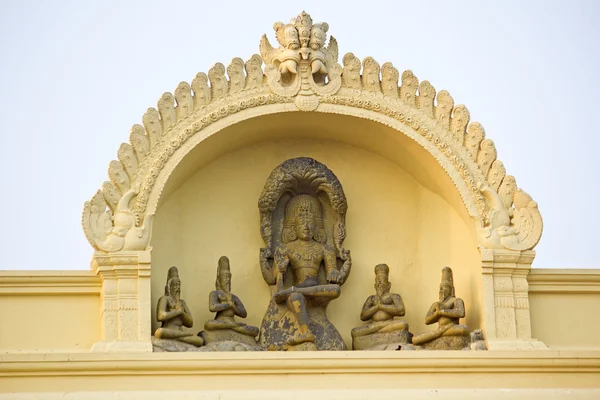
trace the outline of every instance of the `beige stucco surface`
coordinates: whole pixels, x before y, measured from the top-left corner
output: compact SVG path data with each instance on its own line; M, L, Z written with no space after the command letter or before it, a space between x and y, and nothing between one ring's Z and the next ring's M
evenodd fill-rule
M387 400L395 400L399 398L409 398L413 400L430 399L458 400L475 399L502 399L521 400L566 398L572 400L587 400L600 398L600 389L396 389L366 389L348 390L331 389L327 390L309 390L300 392L303 398L321 398L333 400L364 400L368 399ZM262 390L250 391L228 390L202 391L198 390L158 391L109 391L87 392L82 391L66 393L49 392L41 393L20 393L0 394L0 399L21 400L35 400L39 399L54 400L87 400L126 399L161 400L168 398L176 398L182 400L238 400L242 398L246 400L278 400L284 398L295 399L298 392L290 391Z
M530 293L530 299L532 330L533 336L544 342L549 347L555 349L600 349L600 318L599 320L600 293Z
M551 348L570 349L600 349L600 322L599 318L600 294L573 294L530 294L530 301L532 325L532 334Z
M67 294L57 295L39 294L37 295L22 295L0 296L0 320L4 322L0 323L0 353L7 352L66 352L89 351L92 345L100 339L100 294Z
M260 273L258 251L263 245L259 230L259 216L257 202L267 177L276 166L287 159L300 156L312 157L326 164L341 179L348 201L346 248L352 252L353 265L350 277L344 286L342 296L331 304L329 311L330 318L350 345L350 330L361 323L359 317L363 302L373 292L374 266L379 263L388 263L391 270L392 290L401 293L407 309L406 318L415 333L429 329L424 324L423 319L431 303L437 299L442 266L448 265L454 269L457 295L463 298L467 306L467 324L475 329L481 327L480 308L481 277L479 255L471 233L472 228L447 201L427 188L395 162L374 152L335 140L305 137L293 139L274 139L257 142L222 154L196 171L164 201L157 212L152 242L152 306L164 292L166 272L171 265L178 266L182 283L182 295L192 310L197 330L201 330L203 322L213 317L208 310L208 293L213 290L216 265L220 256L227 255L231 261L233 277L233 290L244 302L249 314L247 324L259 325L269 301L269 290Z
M488 395L492 398L522 398L528 392L530 398L543 398L547 395L557 396L549 398L594 398L589 396L597 393L600 370L600 354L596 352L567 352L549 351L493 352L431 351L427 352L310 352L284 353L280 352L151 354L59 354L37 355L0 355L0 392L29 393L30 398L52 398L52 392L67 395L78 393L83 398L91 398L98 393L110 398L143 398L144 393L166 391L170 398L178 398L176 391L202 399L263 398L326 398L343 399L441 398L437 390L465 398L482 398L477 396ZM568 397L576 394L589 397ZM374 396L380 392L384 397Z
M600 321L597 317L600 304L600 271L585 269L533 269L529 276L529 298L531 313L532 334L552 349L579 350L595 350L600 349Z

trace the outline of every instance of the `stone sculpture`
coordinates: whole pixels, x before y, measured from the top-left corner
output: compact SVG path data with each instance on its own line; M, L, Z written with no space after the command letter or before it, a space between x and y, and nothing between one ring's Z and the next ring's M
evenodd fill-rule
M299 331L285 341L289 345L296 345L306 342L314 342L315 338L308 326L307 298L328 298L333 299L340 296L341 290L339 285L340 273L336 267L335 251L322 243L325 238L323 229L320 225L320 205L317 199L310 195L302 194L293 197L289 200L285 208L284 236L283 244L278 247L275 254L275 265L278 271L277 284L277 290L273 297L277 304L285 302L289 310L296 320L298 324ZM290 266L293 276L293 284L290 288L284 289L283 278L287 271ZM324 263L328 284L319 284L318 276L320 265Z
M413 337L412 341L414 345L419 345L426 349L445 350L461 350L470 346L470 334L467 326L459 324L460 318L465 318L465 309L463 300L459 298L455 297L455 291L453 281L453 274L451 268L445 266L442 271L442 280L440 286L439 297L439 301L434 303L430 308L425 318L425 323L429 325L437 322L439 325L437 330L421 334Z
M341 78L342 68L338 63L338 44L334 37L330 37L329 43L325 46L329 27L327 23L313 23L311 16L304 11L288 24L278 22L273 25L280 47L274 48L270 43L266 35L262 37L260 44L260 51L265 63L265 74L267 78L267 83L273 92L279 95L288 97L297 96L295 103L300 110L311 111L317 108L320 102L319 97L332 95L340 89L342 82Z
M340 334L327 318L326 309L330 301L341 296L341 287L350 272L351 264L350 253L341 247L345 234L345 214L347 207L345 197L341 185L333 173L322 164L310 158L297 158L286 161L273 171L258 202L261 213L261 233L266 244L260 253L261 270L265 279L272 287L272 298L261 326L260 343L269 350L344 350L345 346Z
M215 318L206 322L204 326L204 331L199 334L203 339L207 346L217 342L230 342L240 345L232 347L242 347L246 350L254 350L257 345L255 338L259 335L259 328L247 325L243 323L235 321L235 317L246 318L247 312L242 302L235 294L231 293L231 276L229 260L225 255L218 260L217 275L215 286L215 290L209 294L209 310L216 313Z
M140 222L140 217L130 209L130 203L137 197L139 190L139 185L126 191L119 200L114 203L114 216L110 210L106 210L107 204L102 192L98 191L91 201L84 204L84 210L82 218L82 222L87 239L95 249L107 252L114 252L122 250L145 250L150 240L154 215L149 213Z
M190 332L186 332L183 328L184 326L190 328L193 326L193 319L190 311L185 301L180 298L181 289L180 291L181 282L179 277L177 268L173 266L169 269L165 289L165 295L160 298L157 304L157 311L156 318L161 323L161 327L157 329L152 340L154 351L197 351L197 348L203 345L203 339Z
M368 321L366 325L352 329L353 350L382 350L390 348L395 350L404 345L411 343L412 334L408 331L409 327L407 321L393 318L405 316L405 308L401 296L396 293L390 293L391 285L389 281L389 267L385 264L380 264L375 267L375 286L376 294L368 297L363 306L360 317L362 321Z

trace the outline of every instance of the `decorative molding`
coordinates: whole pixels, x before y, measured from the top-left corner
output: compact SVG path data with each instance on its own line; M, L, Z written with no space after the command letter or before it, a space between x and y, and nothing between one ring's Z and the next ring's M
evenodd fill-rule
M0 296L17 295L63 295L100 294L102 285L101 279L92 271L0 271Z
M551 372L577 372L600 373L600 351L558 351L548 350L532 352L514 351L490 352L436 351L402 353L396 352L363 352L351 351L291 353L287 352L203 353L169 354L160 353L114 354L85 353L63 354L50 353L44 354L0 354L0 377L80 376L84 375L113 376L121 371L129 377L146 375L155 372L165 375L239 375L246 373L256 376L263 375L315 374L336 373L356 374L407 373L477 373L484 370L489 373L526 372L534 373Z
M259 389L244 390L243 400L279 400L300 395L305 398L325 398L329 400L362 400L372 398L380 400L395 400L399 398L407 398L412 400L443 399L479 400L483 398L510 400L559 399L564 398L570 400L583 400L596 399L600 397L600 389L586 388L577 389L551 388L523 388L515 389L493 388L429 389L385 388L362 388L353 390L325 389L307 389L300 391L292 389L285 390ZM49 392L29 392L4 394L0 393L0 400L86 400L111 399L120 400L125 399L162 400L167 398L215 400L240 400L240 391L232 389L208 390L178 390L155 391L123 390L99 391L81 391L65 393Z
M529 293L538 294L548 293L565 294L600 294L600 269L537 269L535 268L531 270L527 279L529 284Z
M493 142L486 138L482 125L471 121L466 106L455 104L449 93L443 90L438 93L428 81L419 82L410 70L400 74L389 62L382 65L368 56L362 63L350 52L343 57L343 68L338 64L337 41L331 37L328 46L324 46L329 27L326 23L314 24L308 14L302 13L289 24L274 24L280 48L274 49L263 36L261 51L265 60L265 71L263 75L261 58L254 54L244 65L241 59L235 57L228 67L218 62L207 74L198 73L190 85L182 81L173 94L165 93L159 100L157 109L151 108L131 130L130 143L121 145L116 159L109 164L109 179L91 200L85 204L82 220L86 236L96 250L108 251L147 249L151 234L152 210L148 210L163 190L155 185L160 174L169 176L176 165L171 159L181 159L182 146L192 137L202 135L198 142L207 136L206 129L217 122L236 116L238 121L243 119L238 113L258 108L257 115L269 114L271 105L286 105L286 111L314 110L318 112L333 112L365 118L367 111L390 118L417 132L421 139L413 138L433 155L455 184L469 213L475 217L480 244L483 248L525 250L534 248L541 236L543 224L536 201L517 187L514 177L507 175Z

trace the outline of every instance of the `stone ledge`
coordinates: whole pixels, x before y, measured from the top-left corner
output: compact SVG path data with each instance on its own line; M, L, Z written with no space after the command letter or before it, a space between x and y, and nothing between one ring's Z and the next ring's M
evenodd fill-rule
M542 293L585 294L600 294L600 269L540 269L532 268L528 277L529 293L532 294Z
M0 393L19 393L35 391L54 392L84 392L105 391L109 387L113 392L134 390L157 391L204 391L198 398L213 399L203 395L208 392L220 393L234 390L238 393L264 393L266 389L289 393L285 398L301 398L299 392L315 390L335 392L337 397L349 392L388 389L398 397L407 389L505 389L591 389L600 387L600 351L576 352L546 351L499 352L435 351L409 352L356 351L291 353L277 352L102 354L0 354ZM331 398L320 395L312 398Z
M56 270L56 271L31 270L29 271L0 271L0 295L52 295L75 294L100 294L102 284L101 280L94 272L89 270L79 271Z
M311 399L346 400L363 400L367 399L388 400L396 400L402 398L416 400L430 399L451 400L465 400L498 399L511 400L556 399L565 398L571 400L586 400L600 398L600 389L370 389L346 390L342 389L290 391L259 390L245 391L242 396L238 390L228 390L208 391L191 390L187 391L109 391L58 393L45 392L37 393L20 393L0 394L0 400L83 400L126 399L161 400L167 399L194 400L200 399L205 400L275 400L300 398Z
M169 353L62 353L41 353L0 354L0 377L17 376L53 375L57 373L75 376L93 371L95 375L113 375L119 370L127 370L129 375L140 375L162 370L164 375L174 375L192 371L196 374L238 374L242 371L264 374L279 374L302 373L319 374L328 372L361 373L381 372L382 368L389 372L465 372L469 371L502 372L526 371L589 372L600 373L600 351L562 351L548 350L491 352L487 351L430 351L408 352L360 351L304 352L300 353L274 352Z

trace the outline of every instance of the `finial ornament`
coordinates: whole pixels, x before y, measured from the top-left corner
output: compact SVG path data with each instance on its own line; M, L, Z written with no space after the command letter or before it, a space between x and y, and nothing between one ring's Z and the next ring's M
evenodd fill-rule
M266 65L265 72L268 84L275 93L282 96L291 97L296 96L295 103L300 110L311 111L317 108L320 102L319 97L329 96L336 93L341 86L342 67L337 63L338 55L338 48L336 39L330 36L329 45L325 46L329 25L325 23L318 23L314 24L310 15L304 11L288 24L280 22L275 23L273 27L280 46L274 49L265 35L261 38L260 51Z

